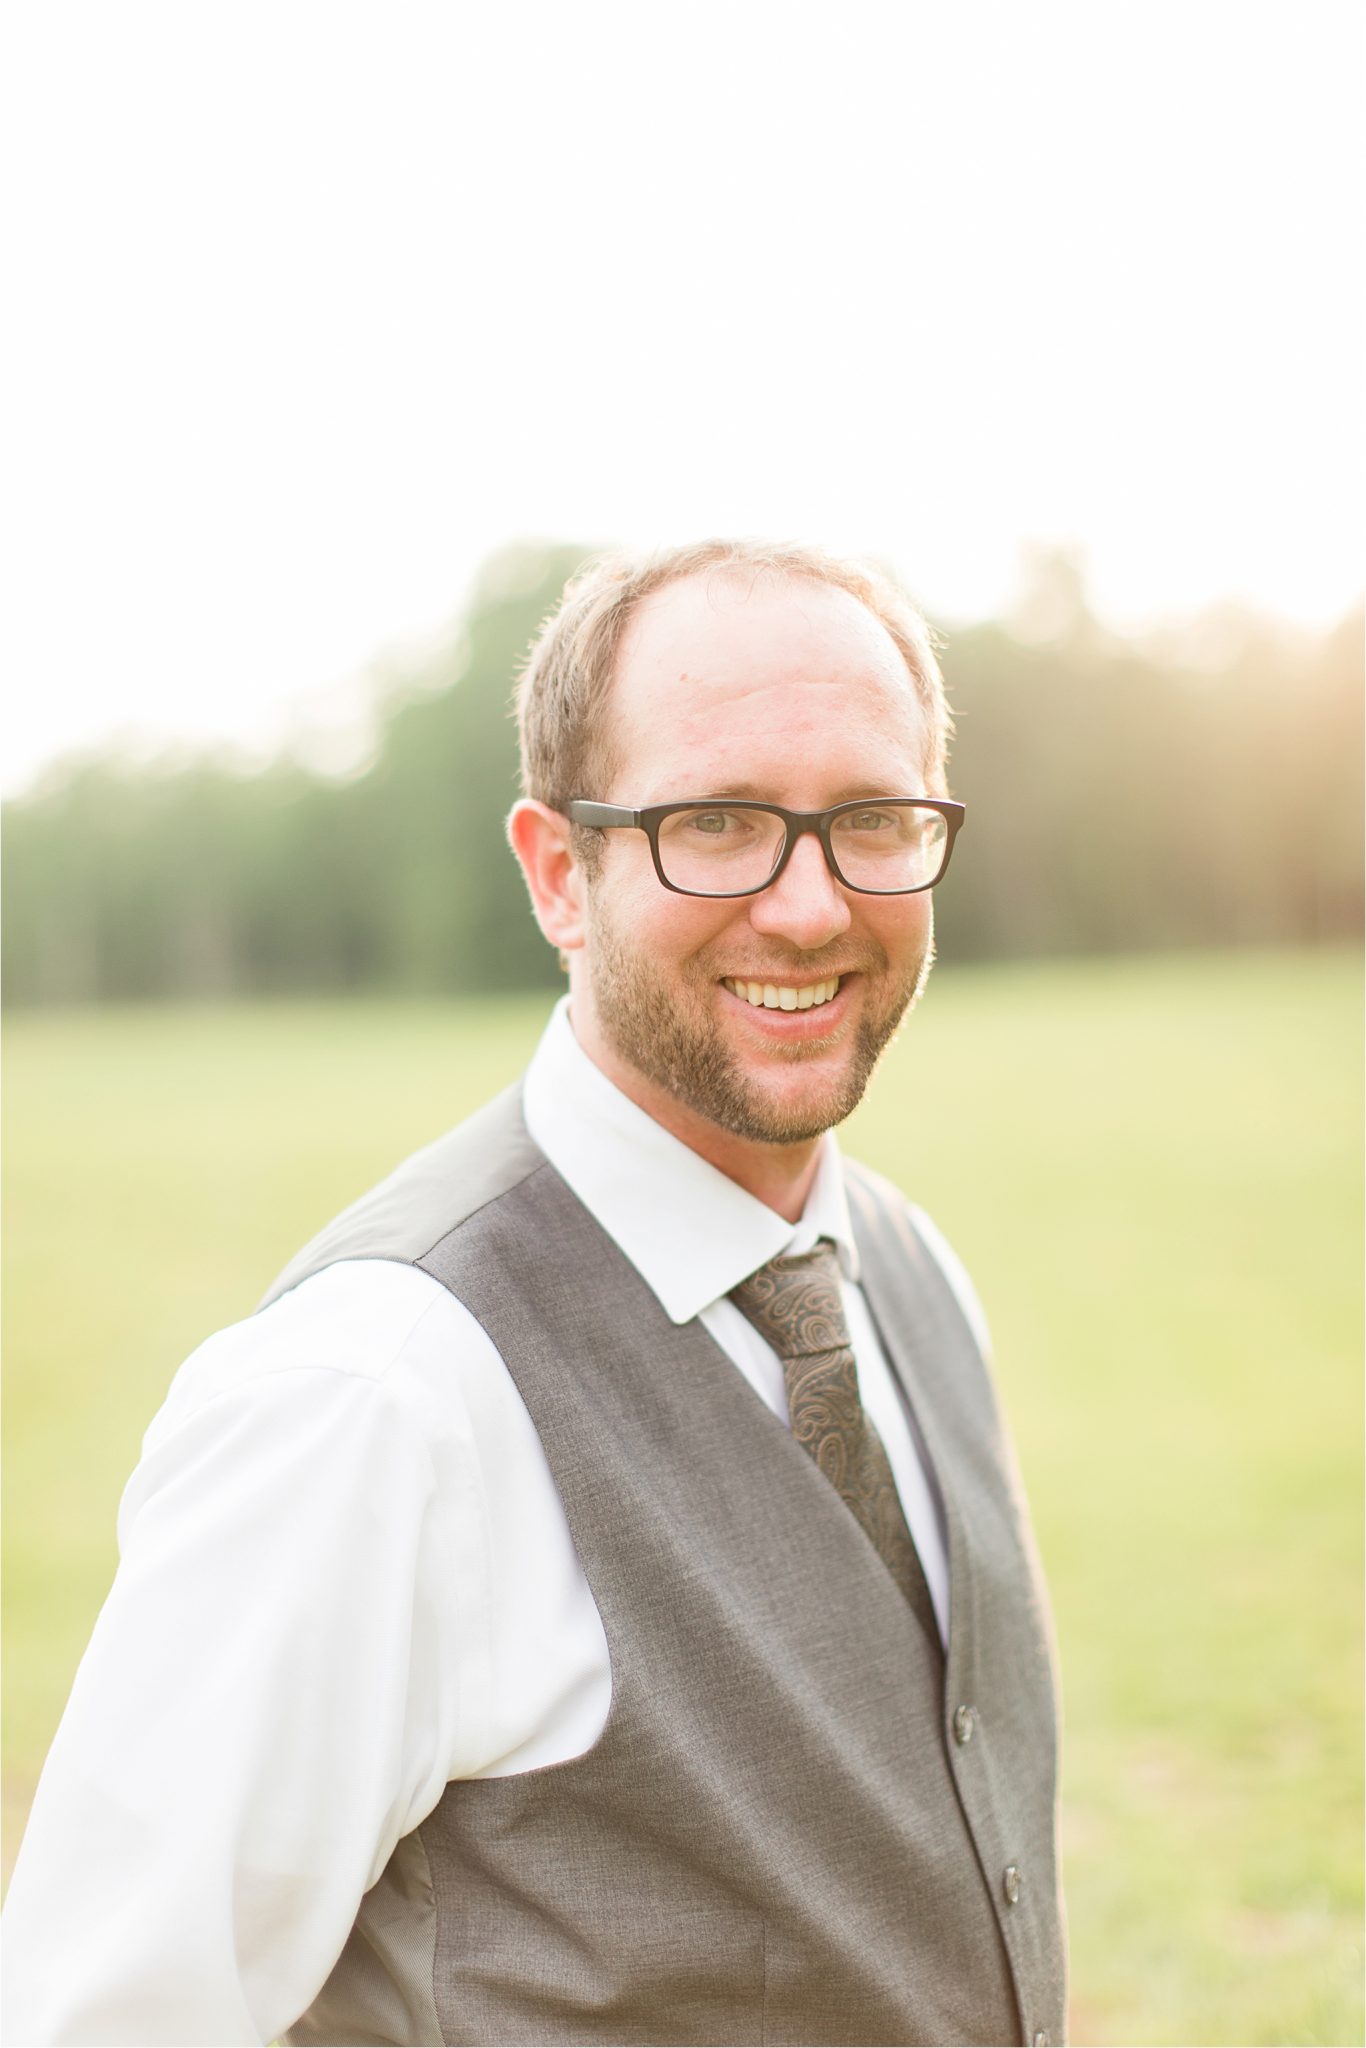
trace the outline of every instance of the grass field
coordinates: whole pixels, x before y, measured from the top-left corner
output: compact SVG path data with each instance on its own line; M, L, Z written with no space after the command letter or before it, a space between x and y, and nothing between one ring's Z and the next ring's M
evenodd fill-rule
M1057 1611L1066 1704L1064 1843L1073 1957L1072 2038L1081 2043L1359 2043L1361 2039L1361 1694L1360 959L1259 953L943 971L847 1133L847 1148L890 1173L934 1214L967 1259L985 1300ZM144 1429L179 1359L212 1328L246 1313L289 1252L346 1199L515 1074L535 1041L543 1001L88 1012L18 1017L6 1032L5 1787L9 1857L79 1653L114 1569L114 1509Z

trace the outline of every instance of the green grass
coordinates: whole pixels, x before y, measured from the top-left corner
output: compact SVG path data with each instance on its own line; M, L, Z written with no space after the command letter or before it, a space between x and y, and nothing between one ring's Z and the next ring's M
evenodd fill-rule
M1099 2043L1361 2042L1361 1810L1360 963L1356 957L1257 953L942 971L847 1134L848 1148L891 1174L933 1213L968 1261L985 1299L1057 1612L1066 1706L1064 1845L1072 1943L1074 2040ZM23 1015L8 1026L6 1208L5 1777L10 1852L83 1643L114 1568L113 1514L144 1429L179 1359L213 1327L246 1313L285 1257L344 1200L516 1073L534 1043L546 1005L531 1003L298 1005Z

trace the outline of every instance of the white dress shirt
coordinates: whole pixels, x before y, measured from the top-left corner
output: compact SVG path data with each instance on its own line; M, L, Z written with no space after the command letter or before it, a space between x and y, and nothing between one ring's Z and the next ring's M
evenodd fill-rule
M397 1841L424 1821L451 1778L515 1774L582 1754L606 1725L611 1682L606 1640L538 1437L509 1373L485 1332L442 1285L417 1268L379 1260L339 1262L197 1349L177 1374L120 1504L120 1567L82 1663L37 1792L5 1910L6 2043L266 2043L291 2024L316 1995ZM828 1237L837 1245L862 1398L885 1446L943 1632L948 1628L948 1575L941 1512L861 1291L837 1145L827 1134L804 1216L793 1226L702 1160L627 1099L580 1050L561 1002L527 1073L523 1108L532 1137L680 1325L697 1316L769 1408L787 1420L781 1363L726 1293L767 1259ZM914 1214L986 1344L976 1300L954 1255L920 1212Z

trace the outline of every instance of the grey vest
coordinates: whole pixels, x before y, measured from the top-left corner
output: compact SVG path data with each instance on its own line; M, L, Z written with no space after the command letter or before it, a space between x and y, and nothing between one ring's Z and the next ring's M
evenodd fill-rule
M1066 1976L1054 1840L1056 1710L1045 1605L1013 1467L982 1360L956 1300L893 1189L856 1167L848 1175L866 1296L909 1403L948 1518L952 1637L942 1693L923 1634L871 1545L828 1483L697 1322L675 1327L645 1283L528 1138L514 1090L413 1159L327 1229L279 1278L267 1301L338 1258L372 1256L414 1262L451 1289L490 1334L538 1429L607 1637L614 1683L606 1730L582 1758L510 1777L455 1781L368 1894L329 1983L287 2037L292 2043L997 2043L1063 2039Z

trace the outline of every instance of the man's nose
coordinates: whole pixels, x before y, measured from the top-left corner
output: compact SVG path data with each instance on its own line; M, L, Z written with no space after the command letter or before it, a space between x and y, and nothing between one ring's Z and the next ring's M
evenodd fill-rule
M853 918L847 896L829 868L820 838L812 831L799 836L787 864L777 881L750 899L750 921L755 931L765 935L784 938L803 950L816 951L847 930Z

